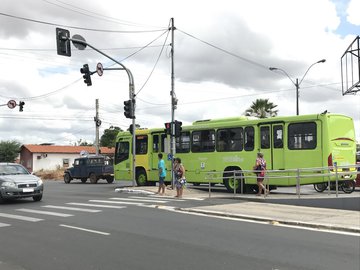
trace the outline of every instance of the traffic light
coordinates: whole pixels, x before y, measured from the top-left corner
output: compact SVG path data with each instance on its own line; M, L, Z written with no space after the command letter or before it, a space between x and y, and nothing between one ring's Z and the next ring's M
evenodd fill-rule
M182 122L180 121L175 120L175 137L180 137L182 129Z
M171 122L168 122L164 124L165 126L165 131L164 129L165 134L170 135L171 135Z
M25 102L21 101L19 103L19 111L22 112L23 111L23 107L25 104Z
M85 84L86 82L87 86L91 86L92 85L91 78L91 74L89 69L88 64L84 64L83 66L84 67L80 69L80 71L83 75L84 81Z
M135 100L133 99L129 99L131 100L124 101L124 114L126 118L135 119Z
M71 49L70 42L69 37L70 39L70 33L68 30L59 28L56 28L56 34L57 50L57 54L70 57L71 55Z

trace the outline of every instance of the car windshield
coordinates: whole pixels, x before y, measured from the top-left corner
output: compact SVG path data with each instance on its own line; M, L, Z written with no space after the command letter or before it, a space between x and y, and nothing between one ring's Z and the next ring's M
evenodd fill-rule
M14 164L0 164L0 175L6 175L23 174L29 174L29 173L23 166Z

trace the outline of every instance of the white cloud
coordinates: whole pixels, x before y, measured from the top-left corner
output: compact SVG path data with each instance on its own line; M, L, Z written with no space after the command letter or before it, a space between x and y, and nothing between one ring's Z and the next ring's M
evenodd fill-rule
M347 21L352 24L360 26L360 19L359 15L360 5L360 0L350 0L347 11L348 15L347 17Z
M115 0L69 2L62 8L51 4L59 1L30 1L18 1L2 0L2 12L31 19L86 28L121 30L136 30L151 29L146 26L167 28L171 17L175 18L175 91L179 101L176 117L187 125L198 119L238 116L242 114L256 98L268 98L278 106L280 115L293 115L295 111L295 86L284 74L269 72L268 67L273 66L285 69L293 79L302 77L309 66L322 58L326 58L326 63L313 66L300 86L300 114L320 113L325 110L352 116L356 122L358 139L360 140L360 117L359 96L341 96L340 57L353 39L351 35L344 39L334 33L340 22L333 3L326 0L313 1L309 0L288 1L284 0L267 1L263 0L245 1L226 0L222 1L152 1L136 0L119 3ZM112 125L127 129L131 121L123 116L123 101L128 99L128 78L125 71L106 71L102 77L92 76L93 86L88 87L83 83L79 69L87 62L93 71L97 63L102 62L105 67L113 62L90 49L79 51L72 47L72 58L56 55L55 26L34 23L0 15L0 52L2 59L0 85L0 103L6 103L9 98L25 98L24 112L20 113L17 108L12 110L2 107L1 126L9 128L0 130L0 140L16 138L23 143L39 143L51 141L64 144L81 139L94 140L95 98L100 100L100 117L103 121L102 130ZM170 68L169 47L166 46L157 66L145 86L138 95L137 106L137 122L143 127L163 127L163 123L170 121ZM161 32L135 34L94 32L70 28L71 34L82 34L89 43L120 61L139 49L131 47L143 46L158 37ZM136 93L147 80L155 64L166 34L148 47L122 63L133 72ZM86 16L75 11L75 6L86 7L81 13L94 12ZM200 41L208 42L226 51L221 51ZM349 17L353 9L354 1L349 4ZM10 47L19 50L3 50ZM55 120L44 120L44 116Z

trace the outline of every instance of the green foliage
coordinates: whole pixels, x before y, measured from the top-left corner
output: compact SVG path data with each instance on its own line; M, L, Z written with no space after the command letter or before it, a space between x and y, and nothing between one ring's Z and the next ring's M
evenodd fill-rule
M269 102L269 99L256 99L256 101L252 103L252 104L249 109L246 110L245 113L246 116L254 116L260 118L265 118L277 116L278 110L273 110L278 106L276 105L275 105L271 102Z
M100 146L103 147L114 147L115 145L117 133L123 130L122 129L118 127L110 126L110 128L109 129L105 129L103 134L100 139Z
M18 155L20 151L21 144L18 142L14 140L12 141L1 141L0 144L0 162L14 162L18 156Z

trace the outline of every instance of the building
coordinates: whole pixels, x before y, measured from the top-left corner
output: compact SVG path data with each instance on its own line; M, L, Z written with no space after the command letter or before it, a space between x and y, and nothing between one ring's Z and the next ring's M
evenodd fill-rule
M64 168L71 167L73 163L75 158L80 157L83 153L90 154L96 154L96 149L92 146L67 146L45 145L22 145L20 149L20 163L24 166L31 172L35 172L41 170L54 170L60 168ZM100 154L108 156L113 158L115 150L116 148L100 147Z

